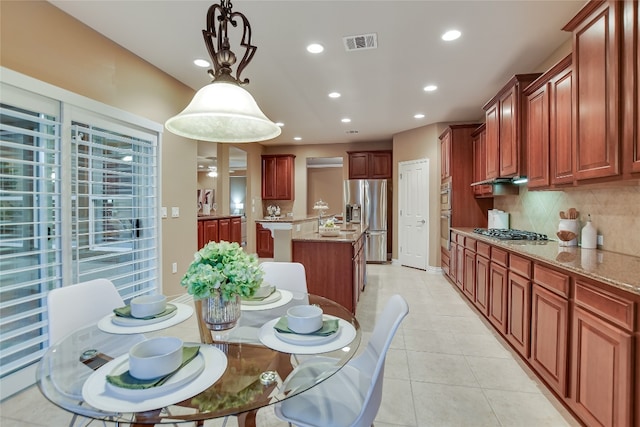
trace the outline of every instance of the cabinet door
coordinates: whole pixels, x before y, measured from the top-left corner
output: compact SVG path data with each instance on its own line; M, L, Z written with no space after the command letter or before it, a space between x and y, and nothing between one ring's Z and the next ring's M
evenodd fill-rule
M464 286L465 275L464 277L464 267L465 263L464 252L464 245L458 244L456 248L457 253L456 256L456 285L462 290Z
M273 258L273 239L270 230L263 228L260 224L256 224L256 249L258 257L263 258Z
M488 259L477 254L476 257L475 280L476 292L474 301L479 310L485 317L488 315L489 299L490 262Z
M505 334L506 330L507 318L506 301L507 303L507 270L504 266L491 262L490 267L489 296L489 320L501 334Z
M471 302L473 302L475 298L475 288L476 262L475 260L476 256L475 252L465 248L464 253L464 271L463 290L464 294L468 297Z
M624 331L576 306L573 314L571 375L572 379L570 401L572 408L587 425L610 426L631 426L632 382L632 336Z
M527 169L528 185L529 188L541 188L549 186L549 98L548 100L549 89L548 85L545 85L527 97L527 139L528 165Z
M230 242L236 242L242 245L242 219L238 217L233 217L235 218L231 218L230 225Z
M451 176L451 163L450 165L451 157L451 132L446 132L448 133L444 134L441 140L441 179L443 180Z
M455 285L456 281L457 257L457 246L454 242L452 234L449 254L450 256L449 263L450 261L449 268L449 277Z
M497 178L499 175L500 157L499 136L499 126L500 126L498 110L498 102L486 110L486 142L485 146L486 152L486 179L490 179Z
M518 128L517 122L518 118L516 88L514 87L508 91L500 98L499 107L499 177L513 176L519 173L519 143L517 134Z
M624 157L627 171L634 173L640 173L640 53L640 6L638 1L626 0L624 4L624 53L623 84L626 85L622 88L624 109L623 130Z
M231 237L230 221L229 217L224 219L220 219L219 221L218 232L218 237L219 241L225 241L229 242Z
M204 228L203 221L198 221L197 224L197 230L198 246L198 250L203 247L206 242L203 240L205 239L204 234Z
M622 3L617 1L605 1L596 8L576 26L572 28L573 34L573 99L575 131L573 135L576 149L575 168L576 179L581 180L619 175L619 106L620 94L619 90L620 80L619 54L620 50L620 27L619 10Z
M567 359L569 304L567 299L553 293L534 283L532 289L531 338L531 345L530 362L536 371L559 396L567 397Z
M289 156L278 156L276 159L276 190L275 192L276 200L293 200L293 158Z
M276 158L271 156L268 157L264 156L262 158L262 198L266 200L276 200Z
M349 153L349 179L367 179L369 174L368 165L368 153Z
M203 242L204 242L203 246L212 241L217 242L219 241L219 237L218 220L208 220L204 222L204 238Z
M508 296L507 303L507 333L506 338L520 354L526 358L529 357L530 330L531 290L531 283L528 279L509 271L507 291Z
M572 72L570 67L561 73L550 82L550 110L549 125L550 131L549 136L551 176L551 184L561 184L572 183L574 180L573 166L574 162L574 157L572 113L573 109L572 98Z
M374 179L390 179L392 176L392 156L391 152L384 151L382 152L371 152L369 158L369 178Z

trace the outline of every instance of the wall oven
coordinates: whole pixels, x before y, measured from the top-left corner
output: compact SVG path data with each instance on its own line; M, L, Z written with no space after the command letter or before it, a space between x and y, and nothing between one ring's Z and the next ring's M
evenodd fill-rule
M451 180L446 182L442 183L441 187L440 198L440 208L442 212L451 210Z

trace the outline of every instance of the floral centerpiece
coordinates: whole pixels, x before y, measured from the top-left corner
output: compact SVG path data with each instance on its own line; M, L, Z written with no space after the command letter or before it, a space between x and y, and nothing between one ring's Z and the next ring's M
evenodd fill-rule
M227 329L234 326L240 316L240 297L252 297L263 281L263 272L259 267L257 256L248 254L242 249L238 243L222 242L210 242L197 252L193 261L181 281L181 285L187 288L188 293L198 300L204 300L202 306L202 314L208 328L215 330Z
M210 297L220 294L225 300L229 300L236 295L248 297L253 295L262 283L263 272L259 267L257 256L245 253L238 243L223 242L210 242L197 252L194 259L183 278L181 283L196 300Z

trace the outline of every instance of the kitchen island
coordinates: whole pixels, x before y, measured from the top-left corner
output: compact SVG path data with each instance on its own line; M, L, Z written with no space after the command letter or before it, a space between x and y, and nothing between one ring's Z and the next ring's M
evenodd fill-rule
M257 248L258 256L262 258L273 258L274 261L281 262L290 262L292 259L291 250L293 237L303 234L310 233L318 230L318 216L302 216L300 217L288 216L283 217L268 217L256 220L257 228ZM269 234L272 240L268 242ZM272 252L272 256L268 255Z
M366 258L365 253L366 227L359 224L347 224L341 228L339 236L332 237L323 237L316 231L300 234L292 238L292 260L305 266L308 290L311 293L323 296L339 303L355 314L356 307L360 293L364 290L366 278Z
M640 304L640 258L594 249L559 246L557 241L502 240L477 234L470 228L453 228L451 234L450 267L446 276L567 407L586 425L619 426L640 425L640 318L638 311Z

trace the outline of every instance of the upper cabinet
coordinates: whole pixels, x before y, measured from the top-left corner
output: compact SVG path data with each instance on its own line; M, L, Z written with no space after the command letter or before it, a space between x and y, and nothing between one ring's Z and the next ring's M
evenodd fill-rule
M524 119L525 105L525 99L522 93L525 87L541 75L536 73L515 75L484 107L486 118L486 179L522 176L526 175L525 153L526 147L526 123Z
M262 155L262 200L294 200L294 171L295 155Z
M392 151L366 151L364 152L348 152L349 158L349 179L388 179L392 178Z
M573 32L573 121L574 131L573 136L575 149L574 172L577 181L615 176L620 174L620 120L621 82L621 19L622 1L591 1L562 29Z
M629 87L623 88L623 142L624 170L626 174L640 174L640 54L640 7L638 1L625 0L624 4L623 27L623 83Z
M572 183L574 178L573 167L574 150L572 144L572 80L571 55L569 55L544 74L525 89L525 95L527 99L526 120L527 136L527 165L528 187L537 189L546 188L558 184Z
M486 180L486 125L482 124L471 134L473 147L473 156L474 160L473 169L473 182L478 182ZM493 197L493 185L476 185L472 187L476 198L489 197Z

